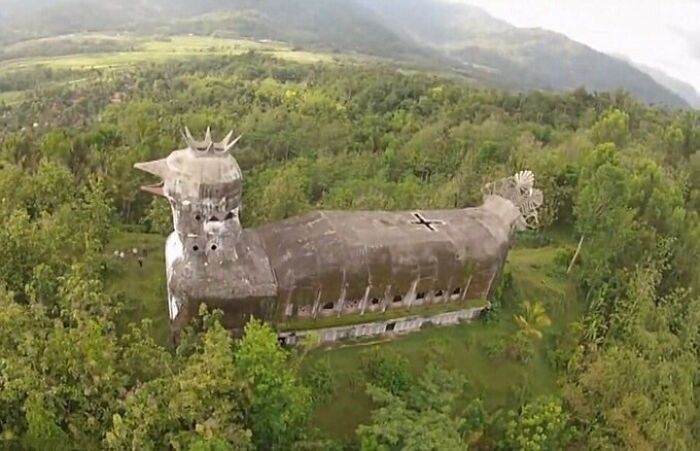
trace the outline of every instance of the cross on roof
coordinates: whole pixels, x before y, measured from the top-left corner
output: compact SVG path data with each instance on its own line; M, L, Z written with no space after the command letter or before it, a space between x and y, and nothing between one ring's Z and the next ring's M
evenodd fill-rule
M437 231L437 229L433 226L438 225L443 225L446 223L441 220L432 220L424 218L422 214L418 212L412 214L416 219L416 221L412 221L411 224L416 225L422 225L431 231Z

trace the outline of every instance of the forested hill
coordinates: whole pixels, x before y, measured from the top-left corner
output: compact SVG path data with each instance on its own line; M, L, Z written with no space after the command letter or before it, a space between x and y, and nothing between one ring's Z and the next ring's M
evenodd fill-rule
M180 0L129 0L121 2L109 2L105 0L33 0L26 2L11 0L0 17L0 42L82 31L127 30L149 33L192 33L279 40L306 47L343 52L356 52L418 64L442 71L456 73L485 84L516 89L570 90L582 86L591 91L625 89L646 102L685 107L688 102L647 74L628 63L546 30L517 28L490 16L482 10L468 5L447 3L440 0L310 0L298 1L276 0L207 0L199 2Z

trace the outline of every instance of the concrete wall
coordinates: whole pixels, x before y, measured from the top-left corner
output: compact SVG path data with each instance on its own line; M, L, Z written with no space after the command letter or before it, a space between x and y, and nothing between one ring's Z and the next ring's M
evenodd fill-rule
M290 345L296 344L298 340L310 333L319 334L321 343L329 343L341 340L377 336L388 334L403 334L417 331L427 325L438 326L453 325L473 320L482 314L485 308L479 307L428 316L413 316L353 325L293 332L283 332L279 334L279 338L282 343Z

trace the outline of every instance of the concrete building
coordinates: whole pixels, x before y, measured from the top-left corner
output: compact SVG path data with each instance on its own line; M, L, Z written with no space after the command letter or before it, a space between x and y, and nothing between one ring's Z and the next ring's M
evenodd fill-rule
M242 229L239 216L241 203L242 173L236 161L229 152L238 141L231 132L222 142L214 143L208 130L204 141L197 142L186 129L187 148L174 151L164 159L135 164L136 168L160 177L162 182L142 189L166 198L172 207L174 231L166 241L166 263L170 319L174 335L197 314L201 303L223 311L225 326L238 335L251 315L285 328L298 322L309 327L336 331L326 333L328 337L365 336L400 329L413 330L432 319L420 312L432 312L436 324L458 321L442 317L463 319L474 317L488 298L508 253L513 233L536 220L536 211L542 202L542 193L533 187L534 177L530 171L524 171L484 187L484 204L476 208L444 210L380 211L318 211L252 229ZM345 326L342 332L330 327L332 318L341 319ZM411 310L409 314L395 320L397 313ZM281 333L283 338L297 334Z

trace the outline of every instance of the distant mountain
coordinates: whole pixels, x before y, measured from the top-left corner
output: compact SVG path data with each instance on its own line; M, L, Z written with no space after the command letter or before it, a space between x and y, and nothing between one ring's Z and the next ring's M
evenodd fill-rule
M691 107L700 109L700 94L691 84L675 78L671 76L659 69L634 62L629 63L651 76L656 82L664 86L684 99Z
M486 84L514 89L570 90L582 86L591 91L608 91L623 88L646 102L683 107L689 106L675 88L624 61L594 50L560 34L540 29L521 29L495 18L477 7L437 0L224 0L23 0L0 0L6 2L0 24L0 43L81 31L120 30L165 34L190 33L278 40L309 48L366 54L417 64L445 72L454 72Z
M442 52L462 64L464 70L474 78L501 86L519 89L571 90L582 86L591 91L607 91L623 88L646 102L684 107L688 105L681 97L656 81L652 77L628 63L572 40L561 34L546 30L518 28L493 17L480 8L464 4L442 2L435 0L359 0L365 5L380 14L387 25L411 37L416 41Z

